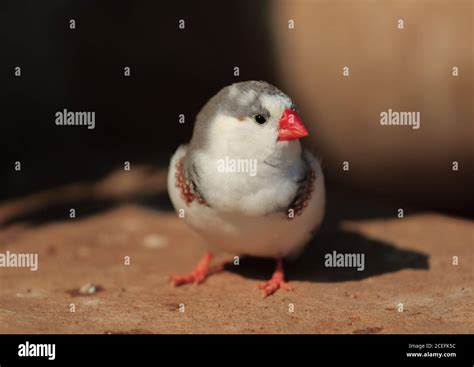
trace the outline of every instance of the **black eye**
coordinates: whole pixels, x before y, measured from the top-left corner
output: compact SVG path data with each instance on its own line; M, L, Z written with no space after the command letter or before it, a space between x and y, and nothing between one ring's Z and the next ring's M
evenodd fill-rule
M257 123L262 124L266 122L266 118L264 116L260 115L255 115L254 118Z

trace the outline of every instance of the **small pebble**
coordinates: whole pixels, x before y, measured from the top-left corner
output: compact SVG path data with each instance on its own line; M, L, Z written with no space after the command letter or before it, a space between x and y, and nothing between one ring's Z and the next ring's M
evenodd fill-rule
M91 283L88 283L84 285L79 289L79 293L84 294L92 294L96 293L96 286Z

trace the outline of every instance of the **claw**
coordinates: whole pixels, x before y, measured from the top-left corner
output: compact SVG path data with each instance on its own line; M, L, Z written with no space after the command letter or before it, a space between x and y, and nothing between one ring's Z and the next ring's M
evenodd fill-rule
M280 288L284 289L288 291L293 291L292 287L287 284L284 279L283 262L281 258L278 258L276 268L273 274L271 279L258 285L257 288L264 290L263 299L275 293Z
M212 252L207 252L199 262L195 269L191 273L183 275L171 275L169 278L169 282L174 286L179 286L185 284L189 284L193 283L197 285L201 284L211 275L222 270L224 266L218 266L214 268L210 268L210 264L213 257Z

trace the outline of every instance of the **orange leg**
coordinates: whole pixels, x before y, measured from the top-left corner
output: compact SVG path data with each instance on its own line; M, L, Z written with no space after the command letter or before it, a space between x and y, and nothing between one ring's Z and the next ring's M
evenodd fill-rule
M195 268L191 273L184 275L174 275L170 276L170 283L175 286L192 283L200 284L205 281L207 277L213 274L223 270L225 264L222 264L213 268L210 268L210 264L212 260L213 256L212 252L207 251L201 259Z
M280 287L288 291L293 289L286 283L284 279L283 262L283 258L277 258L276 268L273 274L271 279L258 285L258 288L263 290L264 292L263 296L264 298L271 295L276 292Z

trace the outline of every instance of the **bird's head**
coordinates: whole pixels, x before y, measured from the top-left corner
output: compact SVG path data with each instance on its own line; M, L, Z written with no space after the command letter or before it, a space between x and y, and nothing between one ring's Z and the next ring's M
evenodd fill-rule
M219 153L227 152L235 155L246 156L258 155L263 156L274 155L280 155L284 152L300 152L300 146L299 139L307 136L308 132L297 113L296 107L291 98L272 85L261 81L248 81L233 84L224 88L207 103L198 116L194 133L193 140L200 140L202 145Z

